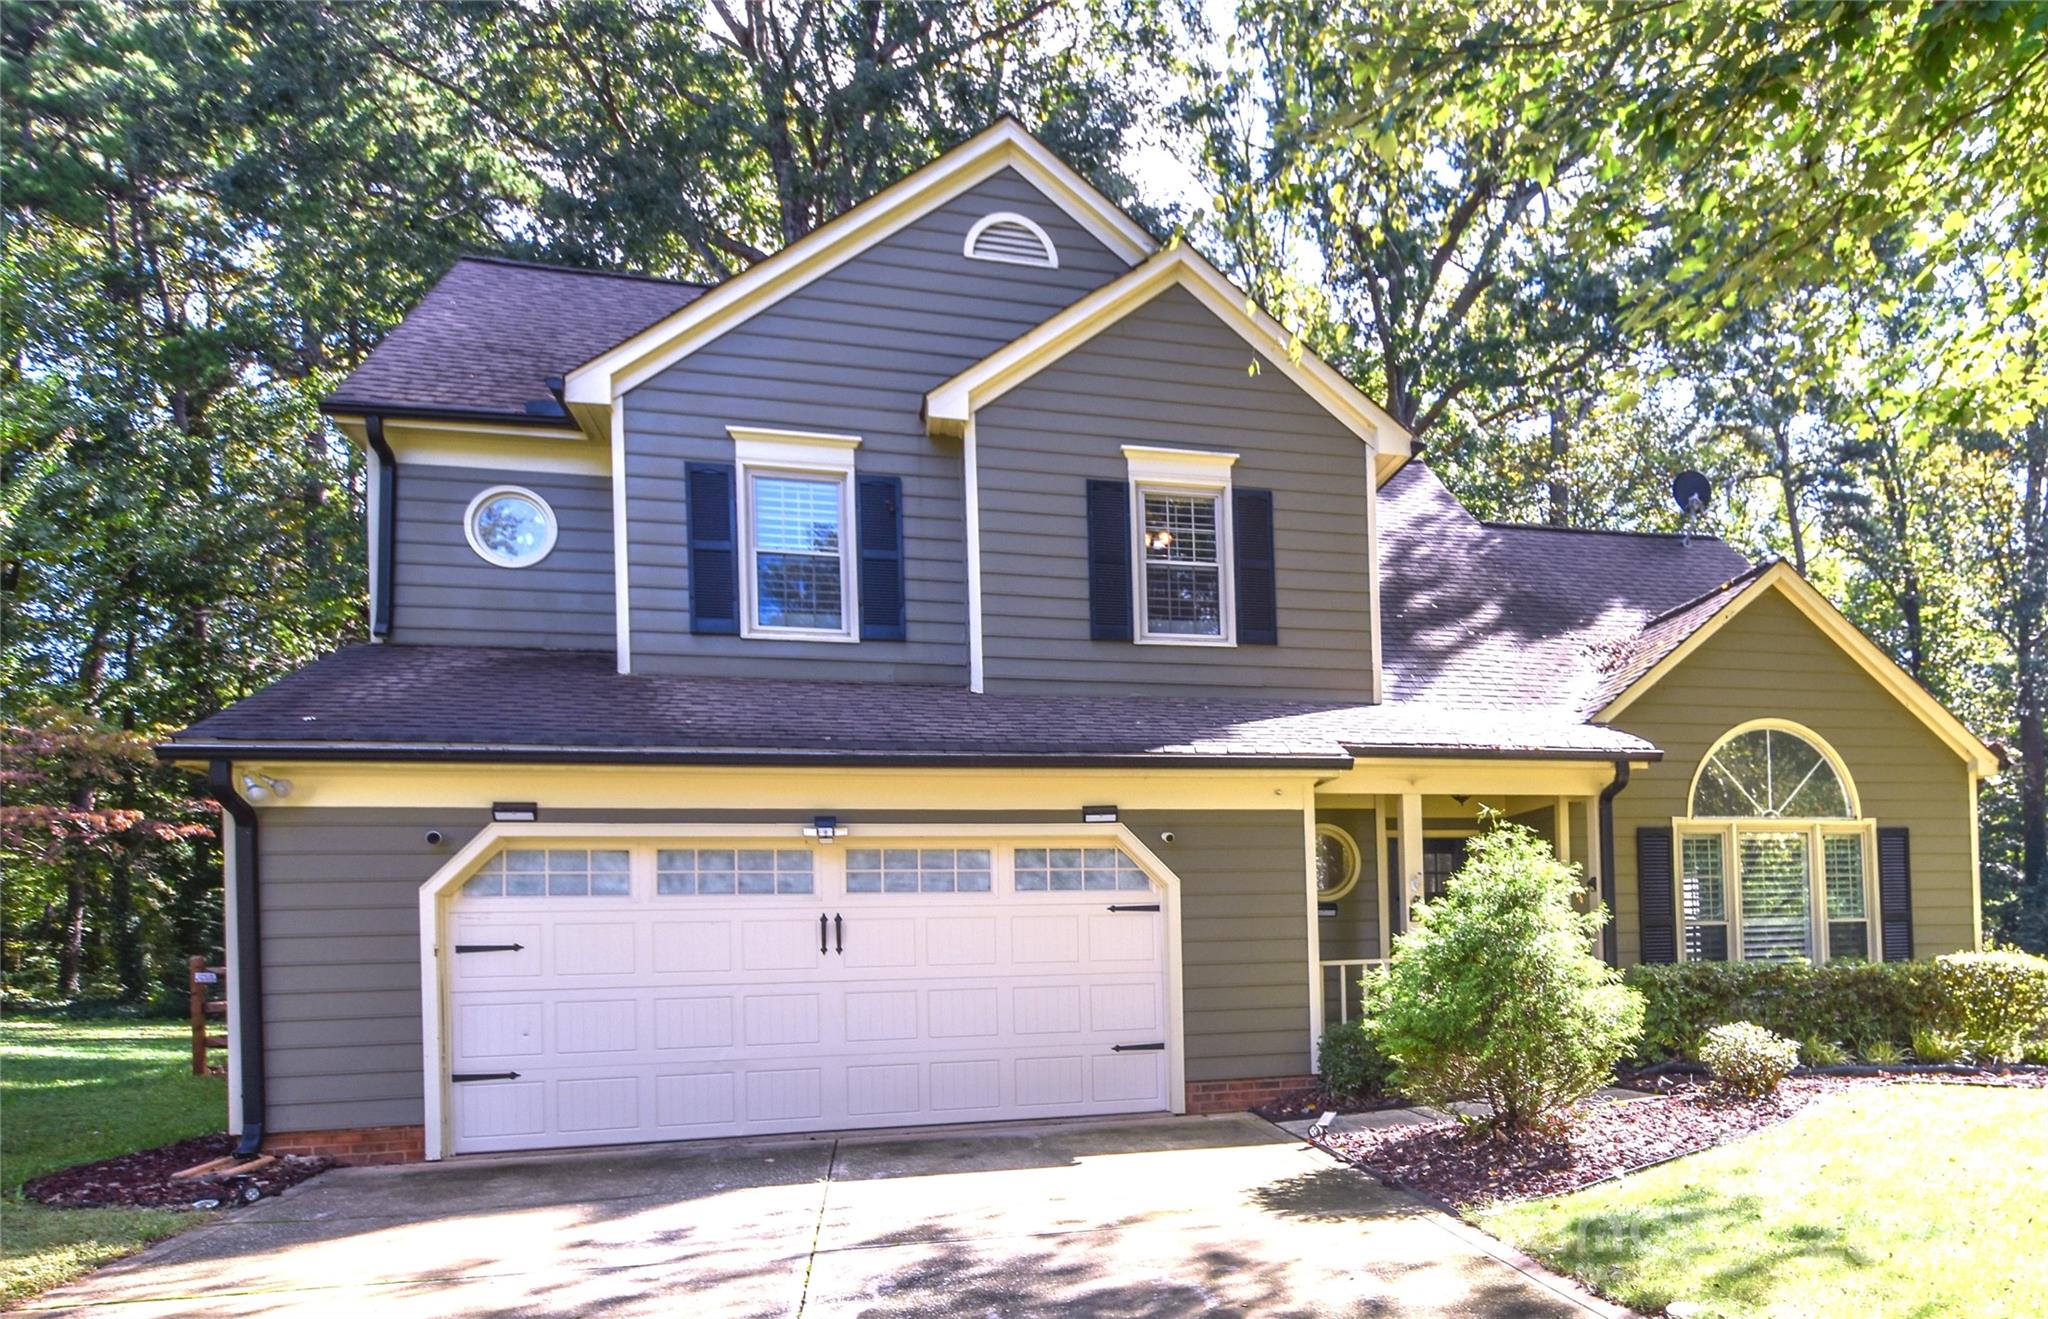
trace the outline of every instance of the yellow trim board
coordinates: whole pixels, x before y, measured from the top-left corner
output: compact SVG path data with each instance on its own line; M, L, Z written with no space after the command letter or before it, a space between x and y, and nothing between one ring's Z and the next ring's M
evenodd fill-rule
M1763 572L1707 621L1596 714L1595 722L1610 723L1767 591L1777 590L1867 673L1963 758L1974 774L1993 775L2001 766L1990 749L1787 563L1780 561Z
M609 476L613 458L606 446L591 443L576 427L521 427L471 423L386 419L384 435L401 465L470 468L490 468L558 474ZM345 436L357 444L367 444L363 418L339 415L332 419Z
M1014 120L1007 117L971 139L644 330L567 374L563 395L570 410L606 408L628 390L685 357L763 307L803 287L1004 168L1016 169L1122 260L1135 263L1155 245L1142 228Z
M1305 349L1296 354L1290 333L1190 247L1183 244L1157 254L927 393L925 400L926 424L933 435L959 437L975 412L1171 288L1183 288L1375 451L1379 464L1392 469L1411 452L1411 435L1332 366Z

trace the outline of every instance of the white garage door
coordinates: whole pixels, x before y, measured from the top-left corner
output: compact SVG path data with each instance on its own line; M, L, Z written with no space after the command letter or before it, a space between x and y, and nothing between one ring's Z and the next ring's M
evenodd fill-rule
M731 841L513 846L491 858L453 897L444 927L450 1150L468 1152L893 1125L1135 1112L1168 1108L1165 926L1157 889L1133 860L1117 848L953 840L872 846L855 837L840 845Z

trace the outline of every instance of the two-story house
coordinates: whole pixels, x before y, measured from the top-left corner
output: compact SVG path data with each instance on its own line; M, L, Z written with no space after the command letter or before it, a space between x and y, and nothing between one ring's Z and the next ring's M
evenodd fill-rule
M226 810L235 1119L247 1144L387 1157L909 1124L1236 1108L1306 1081L1322 1024L1355 1011L1355 985L1493 810L1540 830L1613 913L1600 949L1609 960L1923 957L1980 941L1974 802L1993 755L1784 564L1753 566L1720 541L1481 524L1417 460L1401 427L1186 246L1163 246L1015 123L1005 121L717 287L472 257L456 264L326 405L370 455L371 636L174 737L161 754L206 769Z

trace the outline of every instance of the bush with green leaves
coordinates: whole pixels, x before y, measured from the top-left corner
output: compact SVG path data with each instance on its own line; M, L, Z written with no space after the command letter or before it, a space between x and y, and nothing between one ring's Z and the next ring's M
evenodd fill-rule
M1816 1038L1801 1041L1799 1045L1800 1055L1806 1065L1812 1067L1832 1067L1848 1063L1850 1056L1848 1052L1840 1043L1829 1040Z
M1948 1022L1966 1050L1979 1062L2020 1062L2027 1043L2048 1029L2048 958L2008 950L1947 954L1934 960Z
M1934 1028L1924 1028L1914 1032L1912 1036L1912 1052L1917 1062L1940 1064L1960 1062L1966 1057L1967 1049L1960 1037L1950 1032Z
M1802 963L1735 963L1701 962L1637 965L1626 970L1625 982L1645 995L1646 1025L1635 1055L1640 1061L1653 1063L1676 1058L1697 1058L1705 1033L1714 1026L1747 1020L1797 1040L1907 1043L1918 1030L1948 1026L1948 1011L1933 962L1808 964Z
M1748 1021L1713 1026L1706 1034L1700 1048L1700 1057L1717 1083L1729 1091L1748 1098L1762 1098L1774 1094L1787 1075L1799 1064L1800 1044Z
M1392 1066L1379 1050L1377 1043L1360 1020L1328 1025L1323 1035L1319 1054L1321 1078L1326 1089L1336 1096L1358 1099L1377 1098L1385 1093Z
M1642 1027L1643 1002L1589 950L1606 913L1581 914L1571 904L1583 886L1575 869L1557 860L1548 843L1524 827L1501 823L1472 841L1467 861L1441 897L1418 908L1409 931L1396 941L1388 977L1369 1009L1369 1029L1395 1066L1391 1084L1403 1095L1427 1104L1474 1098L1489 1107L1491 1124L1515 1133L1539 1124L1606 1083Z

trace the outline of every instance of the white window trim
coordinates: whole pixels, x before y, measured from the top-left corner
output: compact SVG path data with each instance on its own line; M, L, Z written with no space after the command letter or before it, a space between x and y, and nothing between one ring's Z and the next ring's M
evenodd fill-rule
M971 227L963 243L963 254L969 259L1055 269L1059 266L1057 247L1043 228L1027 216L1013 212L996 212L984 216ZM1004 223L1017 225L1032 233L1042 245L1045 255L1044 260L998 253L979 253L975 251L975 243L987 229Z
M490 566L508 569L521 569L534 566L544 561L555 547L559 533L559 520L548 501L530 488L505 484L486 488L471 500L463 515L463 527L466 540L474 552ZM541 547L532 555L513 561L507 561L487 548L476 533L476 517L479 509L490 500L510 494L529 500L542 512L546 525L546 533Z
M857 644L859 637L859 611L854 489L855 453L862 440L857 436L818 432L800 432L728 426L735 448L737 539L742 561L739 576L742 638ZM764 626L757 622L757 557L753 538L752 477L777 474L811 478L828 477L838 481L841 531L839 554L841 579L842 623L837 630Z
M1122 450L1127 462L1132 544L1132 591L1135 644L1147 645L1235 647L1234 532L1232 513L1232 471L1239 453L1126 445ZM1150 631L1147 604L1144 532L1144 497L1148 493L1208 496L1217 501L1220 635L1155 634Z
M1842 758L1828 742L1812 729L1792 721L1774 718L1762 718L1739 724L1716 739L1698 761L1687 790L1686 803L1689 812L1694 809L1701 781L1708 765L1721 750L1736 738L1758 730L1781 732L1801 739L1815 748L1832 769L1843 789L1850 817L1860 816L1860 805L1855 785ZM1734 817L1745 819L1768 819L1777 817Z
M1864 920L1867 929L1864 961L1881 961L1875 818L1818 818L1786 819L1766 817L1719 818L1715 817L1673 817L1673 901L1677 959L1687 962L1684 888L1683 841L1686 837L1715 836L1722 838L1722 874L1725 921L1701 924L1726 924L1730 963L1749 961L1743 954L1740 855L1739 841L1743 834L1804 834L1807 838L1809 903L1808 918L1810 946L1817 951L1816 963L1836 960L1829 942L1830 920L1827 913L1824 838L1849 835L1861 840Z

